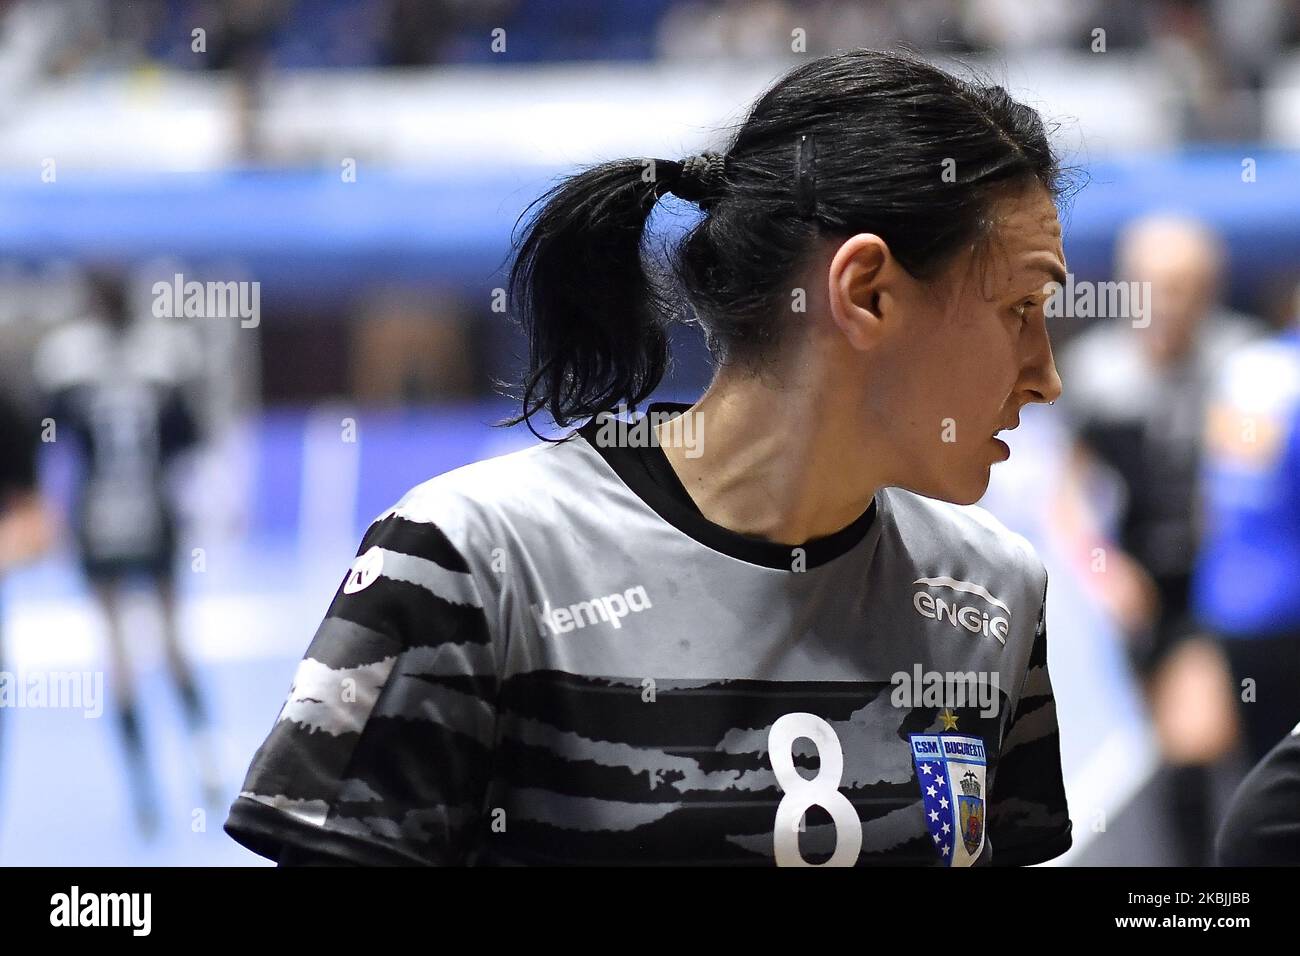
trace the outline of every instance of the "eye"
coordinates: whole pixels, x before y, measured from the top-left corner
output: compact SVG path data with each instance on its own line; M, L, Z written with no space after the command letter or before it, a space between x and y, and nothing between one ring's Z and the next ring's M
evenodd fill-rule
M1037 306L1037 302L1034 298L1029 298L1024 300L1012 307L1012 312L1023 321L1029 321L1029 315Z

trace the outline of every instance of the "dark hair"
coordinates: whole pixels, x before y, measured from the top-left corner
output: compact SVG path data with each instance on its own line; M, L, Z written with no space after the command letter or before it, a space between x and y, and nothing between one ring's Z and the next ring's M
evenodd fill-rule
M1012 99L1002 87L962 80L909 54L857 50L814 59L786 73L759 98L730 139L717 195L700 204L708 211L669 257L670 272L720 360L760 361L781 335L792 273L802 266L817 237L877 233L908 272L921 279L940 271L960 247L989 233L986 213L1003 190L1037 182L1059 201L1062 175L1038 113ZM519 243L509 278L510 303L529 338L529 368L521 389L522 412L505 423L516 424L545 409L561 427L624 403L634 408L652 393L668 367L667 323L682 315L674 294L648 273L642 250L644 226L658 199L681 177L684 163L657 159L626 159L596 164L559 182L524 211L542 204ZM681 192L693 198L700 192L694 164ZM808 148L815 144L815 165L809 167Z

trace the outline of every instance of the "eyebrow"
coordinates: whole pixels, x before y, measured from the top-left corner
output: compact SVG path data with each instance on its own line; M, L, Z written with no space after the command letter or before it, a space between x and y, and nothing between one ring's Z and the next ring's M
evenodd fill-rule
M1040 260L1028 270L1032 273L1040 273L1048 275L1052 280L1064 286L1067 281L1067 273L1061 266L1054 261L1047 263Z

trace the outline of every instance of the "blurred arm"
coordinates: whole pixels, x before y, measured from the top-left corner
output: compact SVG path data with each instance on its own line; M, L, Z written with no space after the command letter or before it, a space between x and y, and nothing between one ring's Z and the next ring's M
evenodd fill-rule
M0 574L13 567L34 559L49 548L53 537L53 522L38 493L33 490L11 493L0 512Z
M1150 576L1103 528L1099 513L1088 490L1089 478L1101 467L1097 458L1083 441L1077 439L1072 445L1054 496L1051 512L1057 530L1067 542L1066 550L1086 588L1130 636L1145 631L1154 619L1159 603L1158 592Z

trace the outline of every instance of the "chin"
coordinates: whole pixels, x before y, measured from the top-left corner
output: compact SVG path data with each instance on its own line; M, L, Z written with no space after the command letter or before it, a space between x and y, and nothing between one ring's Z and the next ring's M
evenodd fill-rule
M926 486L911 487L907 489L921 495L958 505L969 505L977 503L986 493L990 479L989 467L984 467L979 474L945 476Z
M988 482L984 481L978 488L974 489L969 492L948 498L951 503L959 505L971 505L975 504L983 498L988 486Z
M986 481L976 486L972 486L949 490L947 494L933 496L956 505L972 505L981 500L987 490L988 482Z

